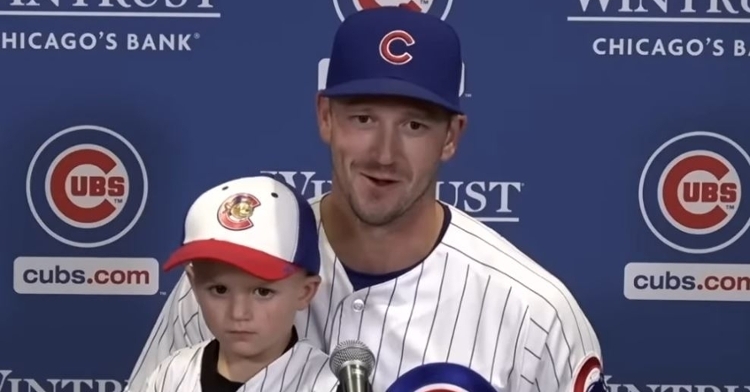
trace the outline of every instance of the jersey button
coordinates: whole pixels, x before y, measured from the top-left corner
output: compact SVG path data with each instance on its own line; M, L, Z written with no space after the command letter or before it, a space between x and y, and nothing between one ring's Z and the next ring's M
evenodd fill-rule
M355 312L362 312L364 309L365 305L364 301L360 299L353 300L352 307Z

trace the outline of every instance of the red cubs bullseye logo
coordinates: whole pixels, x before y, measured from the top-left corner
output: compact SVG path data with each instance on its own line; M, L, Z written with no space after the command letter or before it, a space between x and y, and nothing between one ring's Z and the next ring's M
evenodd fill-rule
M400 53L395 53L392 47L395 42L401 42L408 47L415 44L415 40L411 34L403 30L397 30L387 33L381 40L379 46L379 52L382 58L389 63L395 65L404 65L410 62L414 57L407 51Z
M58 155L49 168L46 184L46 194L51 207L58 217L70 225L81 228L94 228L103 226L115 219L127 201L129 187L127 170L115 154L103 147L89 144L84 144L69 148Z
M720 155L709 151L692 151L680 155L667 165L659 181L660 207L665 217L678 229L691 234L706 234L715 232L725 226L732 218L739 207L741 192L741 183L737 172L730 162Z
M384 7L400 7L417 12L433 14L445 20L449 13L454 0L333 0L334 7L339 18L343 21L348 15L363 10Z
M26 196L31 214L38 224L48 235L67 245L82 248L94 248L111 244L126 235L137 223L145 208L148 191L148 179L144 162L136 149L126 138L110 129L93 125L84 125L67 128L49 137L37 150L29 163L26 181Z
M750 205L743 201L743 184L747 184L750 177L750 156L738 143L724 135L710 132L698 131L678 135L664 143L651 154L641 173L638 194L640 212L647 227L661 242L678 251L694 254L704 254L719 251L733 244L745 234L750 227Z

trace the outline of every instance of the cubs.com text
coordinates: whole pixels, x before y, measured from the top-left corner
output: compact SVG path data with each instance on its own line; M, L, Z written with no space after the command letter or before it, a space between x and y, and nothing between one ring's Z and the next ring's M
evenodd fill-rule
M90 51L98 50L113 51L118 50L156 52L188 52L193 50L191 45L200 38L200 33L178 34L136 34L132 33L119 35L102 31L94 33L88 32L79 34L68 32L61 33L49 32L11 32L3 31L0 35L0 49L5 50L66 50L71 51L75 50Z
M117 295L152 295L157 292L159 283L159 265L156 259L150 258L85 258L63 257L18 257L14 262L14 290L20 294Z
M624 293L627 298L633 300L677 300L734 301L750 301L750 265L734 264L655 263L629 263L625 269Z

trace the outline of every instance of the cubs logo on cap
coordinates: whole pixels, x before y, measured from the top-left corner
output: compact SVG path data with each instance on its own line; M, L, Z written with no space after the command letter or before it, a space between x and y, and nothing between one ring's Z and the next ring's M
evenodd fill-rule
M379 47L381 57L386 61L394 65L403 65L408 63L414 58L408 51L403 51L400 53L395 53L392 47L396 42L400 42L407 47L414 45L416 42L413 36L404 30L395 30L386 34L381 40Z
M179 265L196 260L206 260L227 263L261 279L272 281L285 278L301 269L313 274L318 274L320 266L317 226L313 211L308 202L292 188L283 182L267 176L260 176L236 179L217 186L203 193L190 207L185 222L185 237L183 245L177 249L165 264L164 269L169 270Z
M326 78L326 87L320 94L327 97L368 96L398 96L422 100L442 107L451 112L462 113L460 106L460 93L463 70L461 47L457 33L450 25L435 16L410 10L404 7L379 7L365 10L352 14L340 25L335 35Z

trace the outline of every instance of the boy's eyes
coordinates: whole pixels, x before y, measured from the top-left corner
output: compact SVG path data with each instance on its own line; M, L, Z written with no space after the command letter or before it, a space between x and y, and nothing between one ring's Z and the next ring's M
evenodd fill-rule
M226 287L227 286L219 285L214 285L209 288L209 290L214 292L218 294L224 294L228 291Z
M256 294L262 297L267 297L274 293L273 290L272 290L265 288L258 288L253 292Z
M253 292L253 294L266 298L275 293L273 290L266 288L256 288ZM221 285L212 285L208 290L220 295L226 294L228 291L228 287Z

